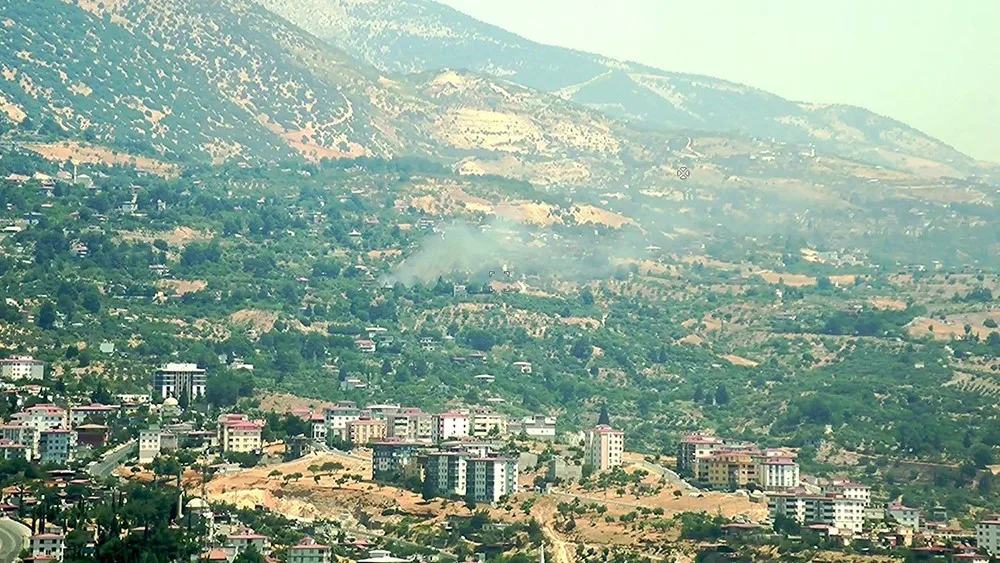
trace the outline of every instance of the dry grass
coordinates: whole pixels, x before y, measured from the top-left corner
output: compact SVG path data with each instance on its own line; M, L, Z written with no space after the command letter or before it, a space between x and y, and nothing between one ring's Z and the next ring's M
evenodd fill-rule
M77 142L66 141L58 143L38 143L26 144L25 147L48 160L65 162L72 161L79 163L133 166L139 170L165 177L175 177L179 171L178 166L147 157L135 156L118 152L105 147L83 145Z

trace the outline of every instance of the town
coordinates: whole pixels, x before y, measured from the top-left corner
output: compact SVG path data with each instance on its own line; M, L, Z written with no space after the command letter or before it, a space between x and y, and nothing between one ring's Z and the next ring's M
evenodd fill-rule
M219 503L205 495L212 478L333 456L343 460L309 464L318 485L323 474L333 475L357 459L365 474L340 477L412 491L426 502L438 498L477 510L477 506L495 507L515 499L529 507L535 497L592 498L569 493L577 483L592 491L602 480L639 486L650 471L660 476L660 486L676 487L672 496L697 499L709 494L740 497L761 507L756 518L743 514L716 521L717 531L699 550L723 555L741 542L794 541L815 543L847 553L888 553L905 548L915 557L987 562L1000 553L1000 517L982 518L972 530L951 526L944 506L927 513L890 498L873 498L872 486L844 479L818 479L801 473L795 447L766 447L709 433L693 433L678 440L673 468L664 466L669 457L637 456L626 451L626 435L612 426L607 407L602 408L596 424L577 431L557 425L557 418L543 413L514 419L485 405L435 413L396 404L357 405L347 400L316 410L295 407L278 419L285 432L279 436L260 412L222 412L210 418L192 406L205 392L206 371L191 363L168 363L152 371L150 393L119 394L105 405L62 394L45 384L45 364L26 355L0 359L8 416L0 427L3 475L19 474L20 479L9 479L0 499L5 534L24 543L15 555L26 561L80 560L94 555L100 526L85 517L61 518L52 516L75 511L81 503L99 503L124 495L129 482L161 482L172 510L171 521L190 527L195 520L200 561L269 561L276 556L290 563L326 563L344 558L371 563L440 559L445 552L396 554L379 546L374 529L309 526L310 535L294 532L304 526L301 519L286 520L287 531L253 529L260 516L243 518L247 508ZM267 475L296 481L305 475L274 470Z

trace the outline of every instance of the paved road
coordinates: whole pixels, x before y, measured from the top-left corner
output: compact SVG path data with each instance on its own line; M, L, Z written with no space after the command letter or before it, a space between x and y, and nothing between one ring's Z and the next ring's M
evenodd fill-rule
M105 454L103 458L96 464L87 469L88 473L95 477L106 478L112 474L115 469L122 465L129 456L136 453L137 445L135 440L130 440L117 448Z
M681 478L676 472L663 466L646 461L640 461L635 464L649 472L666 478L671 485L683 487L691 491L697 491L700 490L689 483Z
M16 560L21 551L26 547L27 539L30 535L30 529L22 524L8 518L2 518L0 521L0 563L11 563Z

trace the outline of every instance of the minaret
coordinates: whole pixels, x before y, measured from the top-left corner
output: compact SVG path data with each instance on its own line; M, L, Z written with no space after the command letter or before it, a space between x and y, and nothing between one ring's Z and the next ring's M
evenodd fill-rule
M543 540L540 549L540 563L545 563L545 544Z

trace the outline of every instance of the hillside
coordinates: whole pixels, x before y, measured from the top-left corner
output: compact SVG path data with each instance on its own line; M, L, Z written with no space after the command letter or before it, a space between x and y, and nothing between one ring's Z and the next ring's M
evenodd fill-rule
M538 44L491 25L485 24L432 0L389 0L376 2L349 0L254 0L350 54L386 72L411 73L445 68L466 69L543 91L548 91L614 116L659 129L691 129L777 139L786 143L814 145L818 149L880 165L945 175L960 175L979 171L977 162L951 147L900 122L860 108L838 105L815 105L790 101L764 91L712 77L675 73L582 52Z

